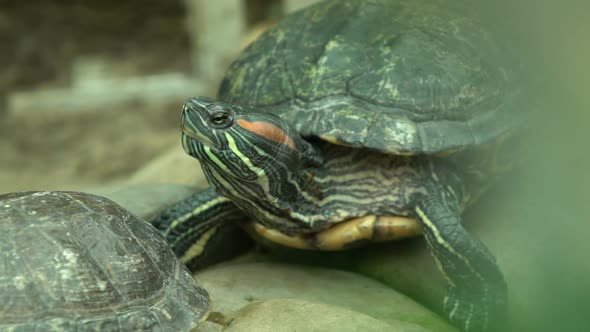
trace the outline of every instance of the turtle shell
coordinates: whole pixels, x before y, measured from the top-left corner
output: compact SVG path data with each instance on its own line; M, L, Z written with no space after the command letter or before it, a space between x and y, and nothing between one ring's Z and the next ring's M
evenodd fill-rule
M0 330L35 331L186 331L197 325L209 313L209 298L207 292L197 283L188 270L174 255L164 239L155 228L108 199L88 194L75 192L29 192L0 195L0 297Z
M517 90L512 87L512 72L500 63L507 51L493 39L493 34L486 30L473 9L461 1L429 0L332 0L324 1L288 16L246 48L230 67L218 91L220 100L274 113L291 123L303 136L317 136L329 141L351 146L364 147L398 154L433 153L459 149L490 141L512 129L512 101Z

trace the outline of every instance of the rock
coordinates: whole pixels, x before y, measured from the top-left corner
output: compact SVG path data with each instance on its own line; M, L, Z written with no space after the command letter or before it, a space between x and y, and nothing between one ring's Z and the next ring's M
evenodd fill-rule
M332 332L360 331L367 332L412 331L427 331L426 329L407 323L400 322L400 326L393 326L364 314L336 306L299 300L287 299L274 299L251 303L240 310L235 317L223 331L231 332L250 331L315 331Z
M180 144L176 145L147 164L136 172L129 181L130 184L148 183L192 185L200 188L204 188L208 185L200 166L197 160L187 155L183 150Z
M393 326L405 326L435 331L454 331L444 320L407 297L380 283L354 273L324 268L266 262L248 263L228 263L216 266L197 273L197 278L209 292L213 305L213 311L219 312L228 317L255 301L263 301L275 299L284 299L304 301L307 303L338 307L339 312L345 311L353 311L364 317L368 317ZM364 322L369 320L358 318ZM254 315L263 315L261 312ZM328 321L332 318L326 317Z

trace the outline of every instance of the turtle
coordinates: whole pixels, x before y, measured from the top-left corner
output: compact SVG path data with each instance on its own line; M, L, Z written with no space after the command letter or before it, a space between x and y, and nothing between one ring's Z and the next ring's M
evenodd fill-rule
M489 330L504 320L508 298L507 284L492 252L461 224L461 214L512 167L511 140L520 130L523 110L519 102L518 66L508 63L509 46L490 29L473 6L465 2L441 0L325 0L288 15L241 52L228 68L215 98L200 96L188 99L181 109L181 143L186 153L198 160L210 186L164 211L154 222L173 244L174 251L190 266L201 266L200 258L210 254L208 243L222 225L238 222L255 237L293 248L317 250L343 250L373 243L423 236L449 287L441 307L450 322L465 331Z
M18 192L0 195L0 245L2 256L0 260L0 331L189 331L206 318L210 311L210 301L207 291L199 285L185 265L178 260L159 231L147 222L136 217L119 205L106 198L82 192L52 191Z

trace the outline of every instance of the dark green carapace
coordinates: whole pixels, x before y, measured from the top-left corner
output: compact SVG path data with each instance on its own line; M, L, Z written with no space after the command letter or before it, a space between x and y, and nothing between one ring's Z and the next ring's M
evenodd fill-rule
M502 63L504 48L478 18L477 12L464 1L408 0L338 1L322 2L290 15L247 48L230 67L220 87L217 100L201 97L191 98L182 109L182 143L186 152L199 160L212 188L187 200L184 210L166 214L167 222L160 222L160 229L171 234L181 228L198 235L215 226L240 219L252 233L286 246L322 250L336 250L423 234L449 286L444 306L448 319L464 331L489 330L502 321L507 300L507 286L494 258L485 245L470 235L461 224L461 214L506 167L499 162L507 140L516 129L518 109L514 101L518 95L513 71ZM204 239L197 236L187 236L185 240L196 244L197 251L176 250L188 262L199 259ZM223 214L207 213L218 204L224 204Z
M261 111L269 111L289 122L304 136L328 136L351 145L367 147L389 152L432 153L488 142L510 129L510 99L516 90L511 83L508 69L498 63L504 50L481 25L463 1L403 0L383 1L327 1L289 16L247 48L230 67L220 88L218 98L226 102L252 106Z

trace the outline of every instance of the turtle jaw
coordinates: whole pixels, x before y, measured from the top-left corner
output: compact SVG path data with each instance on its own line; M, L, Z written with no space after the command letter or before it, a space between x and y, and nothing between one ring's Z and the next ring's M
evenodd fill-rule
M215 149L214 144L208 144L208 142L204 142L201 138L196 138L192 136L188 135L183 131L181 135L181 144L185 152L190 156L199 160L201 160L199 150L208 150Z
M193 155L193 153L189 152L193 149L195 149L190 146L194 146L196 144L200 144L210 148L218 149L222 148L218 144L213 141L208 137L198 132L190 130L189 128L183 127L181 136L182 144L184 149L188 154Z

